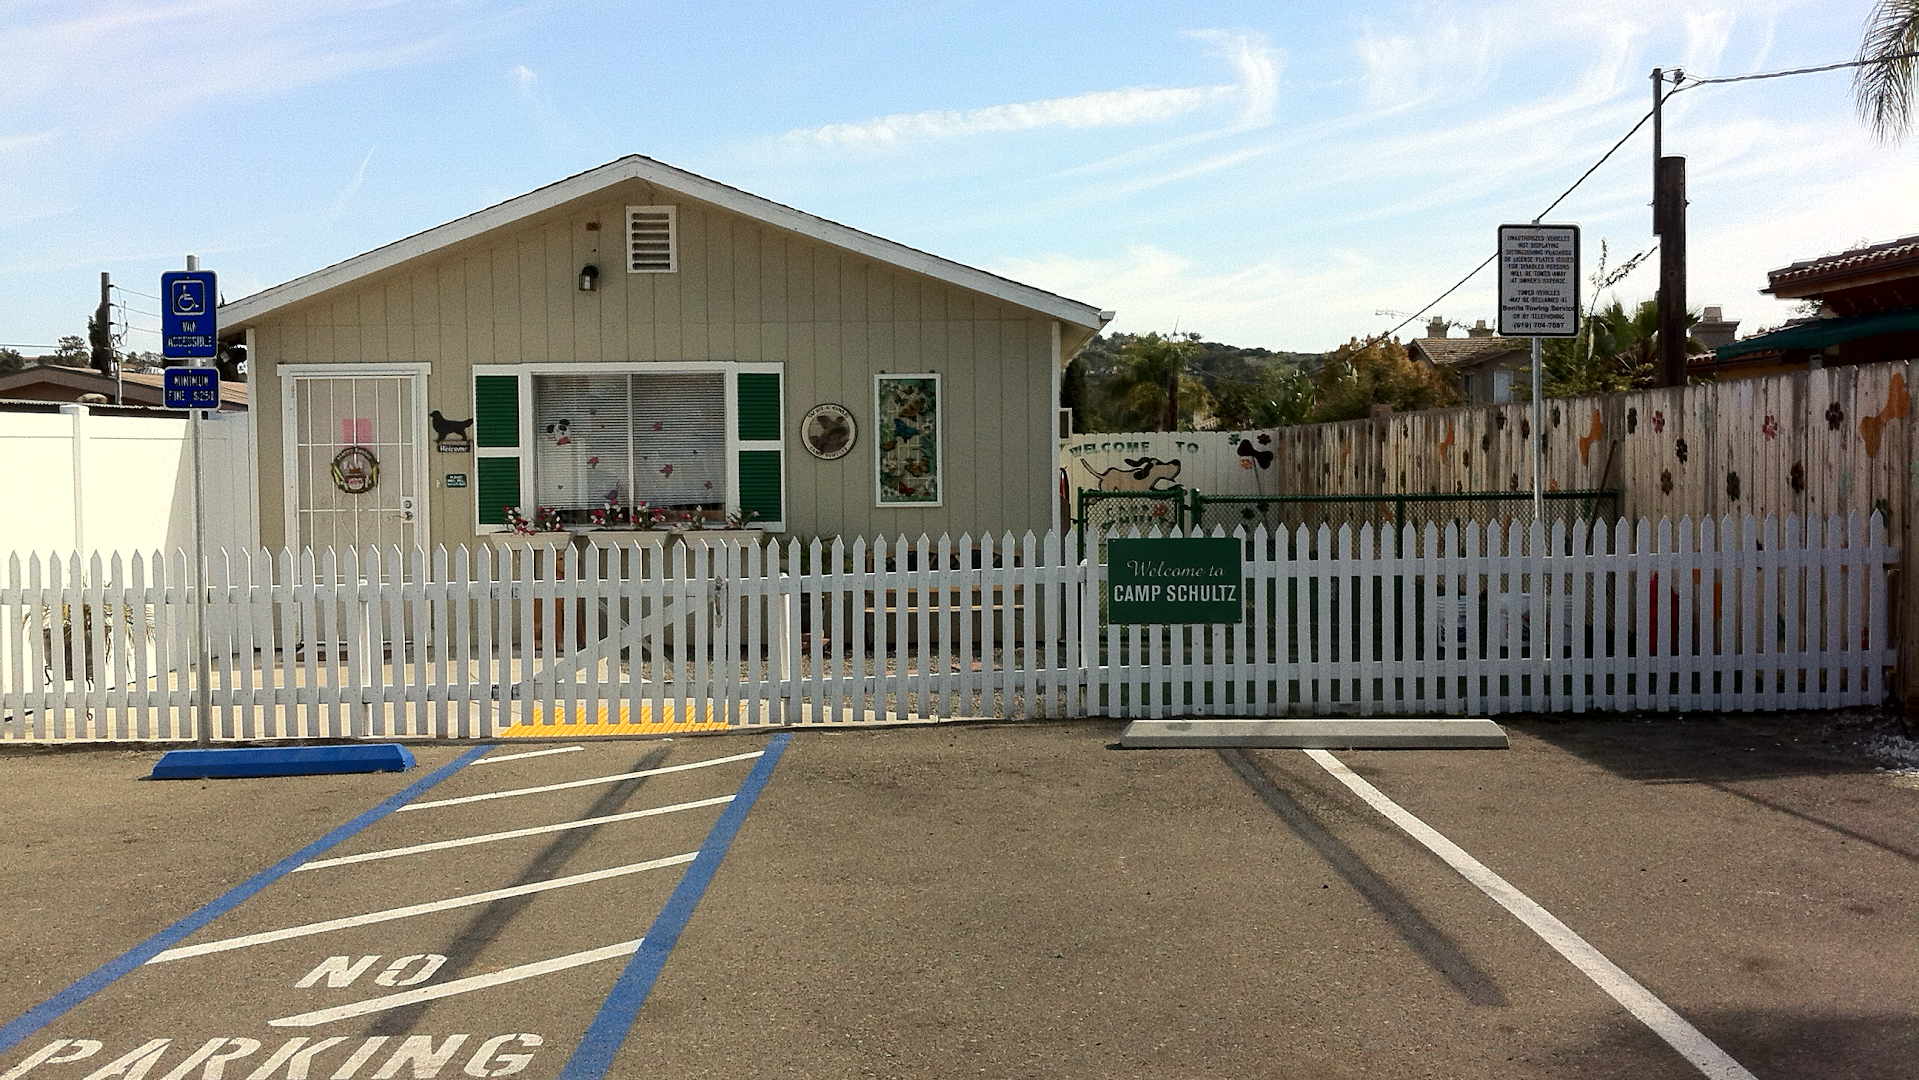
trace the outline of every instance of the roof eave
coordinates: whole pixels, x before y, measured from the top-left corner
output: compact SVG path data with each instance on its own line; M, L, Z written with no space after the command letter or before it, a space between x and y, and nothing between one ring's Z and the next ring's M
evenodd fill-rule
M784 205L638 155L631 155L221 306L218 317L223 330L237 330L278 309L629 180L646 181L783 228L1095 331L1111 317L1094 307L900 244Z

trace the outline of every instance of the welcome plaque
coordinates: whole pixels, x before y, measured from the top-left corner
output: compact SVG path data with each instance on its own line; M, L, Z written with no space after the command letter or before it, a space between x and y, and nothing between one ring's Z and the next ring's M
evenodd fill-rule
M1107 546L1108 580L1108 622L1118 624L1238 623L1242 618L1241 542L1233 538L1161 538L1111 539Z

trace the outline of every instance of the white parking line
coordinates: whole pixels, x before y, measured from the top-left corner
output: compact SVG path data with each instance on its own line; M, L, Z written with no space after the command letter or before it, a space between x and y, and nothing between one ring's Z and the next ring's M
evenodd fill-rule
M528 788L514 789L477 795L410 804L401 808L402 812L479 802L617 782L622 780L667 774L762 757L763 750L671 766Z
M437 985L271 1020L268 1025L276 1027L308 1027L456 995L633 954L640 946L643 938L500 970L489 974L464 978Z
M568 746L568 747L545 749L504 755L496 757L483 758L471 764L477 765L491 764L536 757L583 751L584 746Z
M671 805L527 828L426 843L335 858L311 861L296 868L297 872L378 860L588 827L725 804L732 800L732 794Z
M1325 750L1309 750L1305 753L1361 798L1450 865L1465 878L1506 909L1712 1080L1755 1080L1751 1073L1702 1033L1548 911L1414 815L1405 810Z
M160 952L146 963L156 964L360 926L400 919L568 887L691 862L698 853L684 854L533 883L363 914L186 946Z

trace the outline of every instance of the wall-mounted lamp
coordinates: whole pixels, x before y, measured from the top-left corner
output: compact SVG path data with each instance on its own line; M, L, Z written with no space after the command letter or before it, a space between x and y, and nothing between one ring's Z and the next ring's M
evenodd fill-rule
M579 271L578 286L579 290L585 292L592 292L596 290L599 273L597 266L593 264L587 264Z

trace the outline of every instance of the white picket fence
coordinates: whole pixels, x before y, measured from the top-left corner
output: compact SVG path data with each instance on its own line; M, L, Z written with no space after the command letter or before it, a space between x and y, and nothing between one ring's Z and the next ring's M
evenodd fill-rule
M208 631L205 706L218 739L617 733L672 724L777 725L973 717L1494 714L1518 711L1815 709L1880 702L1895 652L1888 628L1887 566L1898 561L1878 520L1620 522L1614 527L1389 530L1243 535L1245 616L1235 625L1123 626L1103 622L1102 566L1079 557L1077 536L810 544L692 535L680 542L553 548L255 554L210 560L204 590ZM0 740L171 740L192 737L196 702L195 589L184 556L11 558L0 594Z

